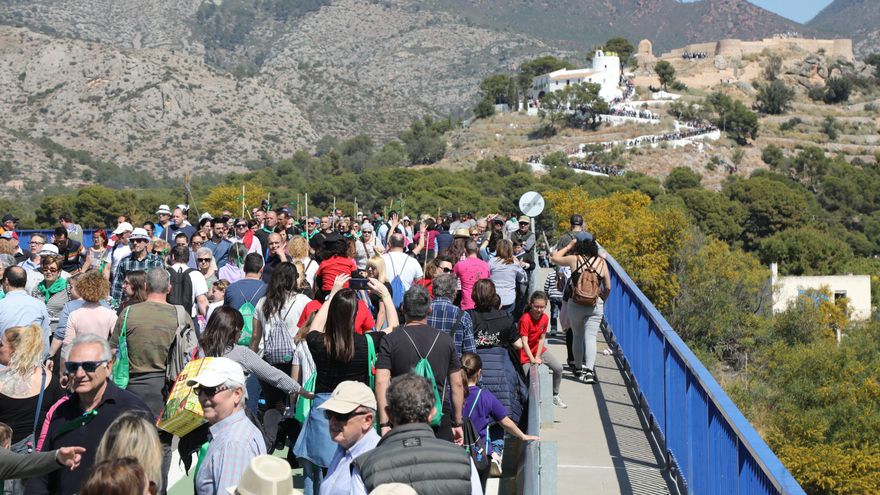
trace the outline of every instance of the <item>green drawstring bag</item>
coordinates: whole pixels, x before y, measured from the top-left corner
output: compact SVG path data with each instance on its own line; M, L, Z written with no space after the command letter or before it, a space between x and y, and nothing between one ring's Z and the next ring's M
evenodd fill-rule
M112 370L112 374L111 378L114 384L120 388L125 389L129 383L130 373L130 364L127 343L127 319L131 307L129 305L124 313L124 317L118 340L117 355Z
M313 400L305 398L300 394L297 401L294 413L294 418L302 424L304 424L309 415ZM317 372L313 372L303 385L302 390L312 393L314 393L317 374Z

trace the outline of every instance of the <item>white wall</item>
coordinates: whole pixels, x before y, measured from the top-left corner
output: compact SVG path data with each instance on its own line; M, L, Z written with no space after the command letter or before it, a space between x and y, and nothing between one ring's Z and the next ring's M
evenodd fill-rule
M774 280L774 287L773 308L774 312L782 312L799 296L802 291L809 289L818 289L825 287L833 294L837 292L844 292L849 301L850 316L852 320L865 320L871 317L871 292L869 275L841 275L839 276L791 276L779 277Z

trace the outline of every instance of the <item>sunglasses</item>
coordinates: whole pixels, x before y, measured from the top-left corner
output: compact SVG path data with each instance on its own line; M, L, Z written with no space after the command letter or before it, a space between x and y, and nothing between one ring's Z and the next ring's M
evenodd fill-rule
M154 250L153 249L152 254L160 256L164 255L164 251L158 250Z
M108 360L102 360L98 361L89 361L77 362L69 361L65 362L65 369L68 374L74 374L78 371L80 367L87 373L94 373L98 368L100 366L108 363Z
M204 244L204 241L192 241L191 245L192 244L194 246L200 246Z
M239 224L234 227L238 228L247 228L247 224Z
M207 387L197 386L192 389L199 396L203 395L207 397L213 397L219 393L229 389L229 388L223 385L212 387Z
M149 241L145 239L133 239L128 242L135 244L133 243L148 243Z
M58 268L52 267L45 267L47 268L43 268L43 272L46 273L58 273L60 270Z
M307 222L307 225L315 225L315 222L309 221L311 222Z
M445 267L441 267L441 270L445 273L449 273L453 271L453 269Z
M208 263L212 260L209 258L199 258L196 260L200 263Z
M324 410L325 417L328 421L333 420L339 421L344 423L348 421L353 417L372 413L369 411L362 411L356 412L354 411L349 413L343 414L328 410Z

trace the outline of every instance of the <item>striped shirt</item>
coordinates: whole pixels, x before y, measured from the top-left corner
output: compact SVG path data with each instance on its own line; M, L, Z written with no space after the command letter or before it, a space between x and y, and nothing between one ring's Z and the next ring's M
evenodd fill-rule
M557 272L555 269L550 271L546 279L544 286L544 290L547 294L550 299L562 300L563 296L563 292L561 288L557 288Z
M197 495L214 495L227 493L227 488L237 486L241 476L248 465L253 458L267 453L262 434L251 422L242 409L217 423L210 426L209 431L209 437L210 445L195 480L195 491Z

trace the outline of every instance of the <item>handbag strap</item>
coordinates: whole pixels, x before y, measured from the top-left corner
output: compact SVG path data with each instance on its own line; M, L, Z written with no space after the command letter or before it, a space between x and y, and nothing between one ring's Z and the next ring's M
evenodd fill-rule
M32 433L35 437L40 413L43 401L46 383L46 371L45 367L42 367L42 376L40 390L36 409L33 424Z
M473 403L468 414L468 418L470 418L475 408L479 401L481 393L482 393L482 389L478 389L478 392L476 398L475 398Z

